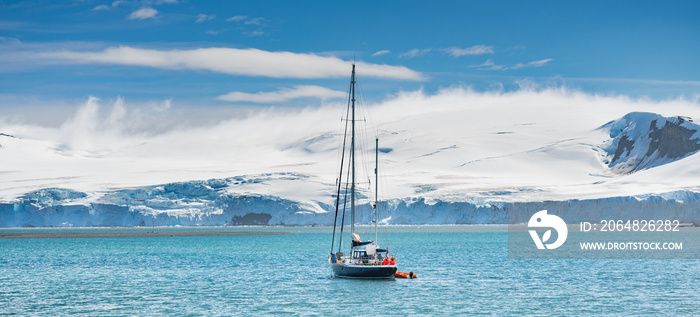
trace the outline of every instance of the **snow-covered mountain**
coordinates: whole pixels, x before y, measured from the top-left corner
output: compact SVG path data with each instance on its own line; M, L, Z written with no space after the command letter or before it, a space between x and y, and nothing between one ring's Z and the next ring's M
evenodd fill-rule
M700 150L700 135L696 134L700 130L700 126L681 116L668 118L652 113L646 113L632 112L619 119L606 124L602 129L609 131L611 139L608 146L604 148L609 155L608 166L614 171L620 173L629 173L662 165L684 158Z
M700 222L694 203L700 202L699 128L690 118L699 116L699 103L682 99L664 101L634 100L624 97L594 96L562 89L526 90L515 92L476 92L462 88L450 88L431 96L420 92L402 93L366 108L360 130L380 139L381 221L396 224L506 223L509 213L522 213L523 217L543 208L567 217L566 221L594 220L615 211L620 216L668 217L670 209L675 219L687 222ZM73 117L57 127L41 127L5 118L0 121L0 226L128 226L173 225L293 225L332 224L344 110L340 103L304 109L263 109L206 126L174 126L164 129L162 116L144 116L145 110L127 108L120 99L111 109L91 98ZM358 169L372 174L374 145L361 149L367 162ZM372 177L363 176L360 197L371 197ZM364 221L369 221L369 201L365 199L362 206ZM147 128L158 125L157 132Z

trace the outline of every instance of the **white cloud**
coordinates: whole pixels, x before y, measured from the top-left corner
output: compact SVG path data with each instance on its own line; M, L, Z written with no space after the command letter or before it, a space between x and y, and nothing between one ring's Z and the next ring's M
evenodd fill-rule
M347 96L345 92L332 90L324 87L309 85L300 85L292 88L283 88L277 91L271 92L246 93L244 92L232 92L218 97L218 99L226 101L239 102L270 103L284 102L292 99L303 98L339 98Z
M126 46L108 48L102 51L93 52L59 51L39 53L34 56L43 59L50 59L72 63L91 64L95 63L140 66L168 69L176 69L203 70L234 75L271 77L276 78L328 78L347 77L350 71L350 62L334 57L325 57L309 53L273 52L255 49L211 48L204 48L185 50L161 50L134 48ZM362 76L384 78L411 80L423 80L423 75L406 67L357 62L358 73Z
M492 46L480 45L476 45L471 47L465 48L451 47L442 50L447 52L454 57L458 57L468 55L474 55L493 54L494 50Z
M168 119L164 119L164 115L170 110L172 101L166 100L126 108L123 97L118 97L114 102L112 108L101 106L98 98L91 96L86 103L78 107L73 115L65 120L57 130L53 131L51 137L60 140L62 150L93 150L98 153L108 147L115 146L128 146L132 142L126 141L125 136L134 134L139 135L154 133L172 128L173 122Z
M530 67L540 67L544 66L549 62L553 60L553 59L549 58L551 59L546 59L542 60L534 61L528 63L522 64L524 63L519 63L511 68L514 69L518 69Z
M487 70L507 70L508 68L507 66L503 65L497 65L490 59L487 60L487 61L482 64L478 65L471 65L467 67L469 67L482 69Z
M244 32L245 35L252 36L261 36L265 34L263 31L251 31L249 32Z
M234 21L236 22L241 21L247 19L247 16L237 15L238 16L234 16L227 19L226 21Z
M245 21L244 24L249 25L261 25L264 20L264 18L260 17L256 18L255 18L248 20Z
M397 57L402 58L413 58L424 55L431 51L433 49L427 48L425 49L414 49L404 53L398 55L400 56Z
M226 19L227 22L241 22L245 25L246 29L243 29L242 34L248 36L252 37L265 35L266 33L260 29L265 26L264 23L266 19L262 17L252 18L249 19L248 16L238 15ZM256 27L258 29L252 29Z
M92 11L108 10L112 9L110 8L115 8L122 2L120 1L115 1L113 2L112 2L111 6L105 5L106 4L99 5L92 9L94 10Z
M148 7L144 7L131 13L128 18L130 20L142 20L146 19L153 18L157 15L158 11L152 8Z
M523 64L524 63L519 63L511 67L504 65L498 65L494 63L491 59L489 59L482 64L478 65L471 65L467 67L482 69L480 70L501 70L518 69L530 67L540 67L545 66L549 62L554 59L547 59L535 61Z
M380 50L382 51L378 51L371 55L373 57L374 57L390 53L390 51L388 50Z
M209 20L213 20L215 17L215 15L199 14L196 19L195 23L202 23Z

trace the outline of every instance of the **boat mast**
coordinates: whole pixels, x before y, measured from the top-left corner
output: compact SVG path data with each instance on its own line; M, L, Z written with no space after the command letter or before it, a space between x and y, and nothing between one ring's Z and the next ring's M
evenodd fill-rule
M352 65L351 88L351 95L352 118L351 124L352 128L351 137L351 147L350 151L351 159L352 180L351 187L351 233L355 233L354 227L355 225L355 184L356 180L355 169L355 109L355 64Z
M375 145L375 201L374 205L375 213L375 244L379 245L378 238L378 231L377 227L378 223L378 152L379 154L378 145L378 137L374 140L376 141Z

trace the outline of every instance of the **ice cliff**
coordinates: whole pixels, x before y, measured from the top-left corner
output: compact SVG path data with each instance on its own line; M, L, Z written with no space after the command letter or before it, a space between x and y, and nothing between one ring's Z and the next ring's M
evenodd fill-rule
M66 189L50 188L29 193L16 202L0 204L0 227L24 227L155 226L220 226L243 225L332 225L334 220L334 206L318 202L312 203L294 201L277 197L254 194L230 194L227 189L239 182L241 178L230 178L168 184L109 192L92 202L86 202L87 194ZM397 199L381 202L379 206L381 221L388 224L503 224L509 221L526 222L533 212L544 209L561 216L569 223L607 219L671 219L689 223L700 223L700 215L697 211L700 204L700 193L685 191L634 197L615 197L599 199L533 202L448 201L420 198ZM373 216L370 205L365 204L358 207L358 222L368 224ZM343 213L341 207L338 222Z

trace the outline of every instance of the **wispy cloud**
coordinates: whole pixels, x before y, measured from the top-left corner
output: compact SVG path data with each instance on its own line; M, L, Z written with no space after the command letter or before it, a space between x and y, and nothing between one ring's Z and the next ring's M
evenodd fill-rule
M248 19L250 20L245 20L243 23L247 25L262 25L263 21L264 23L264 18L260 17L256 17L258 18Z
M371 55L373 57L374 57L387 54L391 52L388 50L381 50L379 51L378 51Z
M442 50L449 53L452 57L459 57L467 55L474 55L493 54L494 50L492 46L480 45L476 45L471 47L465 48L452 47L448 48Z
M467 66L473 68L477 68L485 70L504 70L508 69L508 67L504 65L497 65L490 59L479 65L473 65Z
M407 52L399 54L398 57L401 58L416 58L414 57L422 56L426 54L432 50L431 48L428 48L424 49L413 49Z
M247 19L247 16L237 15L238 16L234 16L227 19L226 21L233 21L238 22Z
M549 62L553 60L553 59L549 58L551 59L546 59L542 60L534 61L528 63L522 64L524 63L519 63L512 67L512 69L518 69L532 67L540 67L544 66Z
M242 92L233 92L217 97L221 100L235 102L271 103L277 103L299 98L341 98L346 96L346 93L342 91L336 91L323 87L311 85L299 85L292 88L283 88L277 91L269 92L248 93Z
M540 67L544 66L549 62L554 59L548 59L540 60L522 64L524 63L519 63L511 67L504 65L497 65L490 59L483 63L478 65L471 65L467 67L482 69L480 70L507 70L512 69L512 70L530 67Z
M236 15L225 20L228 22L235 22L239 23L239 27L242 34L248 36L252 37L265 35L266 33L262 30L265 26L266 19L262 17L250 18L248 16L240 15ZM240 25L242 22L242 26Z
M243 24L248 25L263 25L266 19L262 17L250 18L247 16L241 15L237 15L226 19L226 21L231 22L243 22Z
M265 34L265 32L261 31L257 30L259 31L254 31L244 32L245 35L252 36L261 36Z
M474 55L493 54L494 50L492 46L480 45L476 45L471 47L465 48L454 47L439 49L440 50L448 53L454 57L459 57L467 55ZM399 54L398 57L403 58L413 58L425 55L433 50L430 47L425 49L413 49L409 51ZM381 51L374 54L382 52L388 53L390 51Z
M196 19L195 23L202 23L209 20L213 20L215 17L215 15L199 14Z
M128 18L130 20L142 20L146 19L153 18L158 14L158 11L152 8L148 7L144 7L131 13Z
M94 11L109 10L113 8L115 8L123 1L113 1L111 5L112 6L104 4L96 6L93 10Z
M151 67L164 69L195 70L203 70L234 75L271 77L276 78L321 78L344 77L348 75L350 62L342 60L336 57L288 52L273 52L255 49L213 48L204 48L185 50L161 50L136 48L125 46L107 48L102 51L59 51L36 53L35 58L71 63L92 64L112 64ZM406 67L357 62L358 72L361 76L371 77L410 80L423 80L423 75Z

